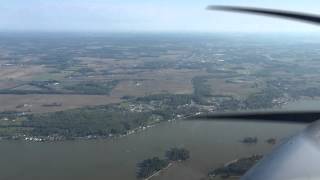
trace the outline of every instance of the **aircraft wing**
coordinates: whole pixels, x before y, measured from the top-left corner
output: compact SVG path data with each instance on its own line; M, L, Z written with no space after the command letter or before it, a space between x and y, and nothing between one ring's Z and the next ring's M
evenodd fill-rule
M276 147L271 153L267 155L255 166L246 173L240 180L320 180L320 169L319 171L320 164L320 123L319 121L313 124L312 124L299 134L290 138L282 144Z

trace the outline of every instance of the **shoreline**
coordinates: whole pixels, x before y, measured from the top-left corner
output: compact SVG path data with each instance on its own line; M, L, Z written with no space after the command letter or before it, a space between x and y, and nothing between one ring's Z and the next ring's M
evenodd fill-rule
M74 137L68 138L61 136L28 136L24 135L18 136L4 137L0 137L0 143L3 142L12 142L10 141L18 142L22 142L43 143L53 143L57 142L74 141L78 141L99 140L113 140L130 136L131 135L137 134L157 126L164 123L170 123L175 122L175 121L180 119L181 118L177 119L172 119L144 126L141 126L131 130L128 130L126 134L113 135L111 134L108 136L102 136L90 135L82 137ZM54 139L49 139L52 138Z
M167 166L160 170L154 173L148 177L146 178L143 179L145 180L149 180L156 176L157 176L162 172L170 168L173 164L173 162L170 162Z
M126 137L130 135L136 134L159 125L160 124L164 123L168 123L183 119L191 116L193 115L187 115L189 116L179 117L159 122L143 126L140 126L133 129L129 130L124 134L110 134L106 136L90 135L82 137L72 137L58 136L60 135L54 136L28 136L21 134L23 135L6 136L0 137L0 143L6 141L11 141L32 142L40 143L58 142L71 141L75 141L80 140L78 141L97 140L111 140ZM282 104L277 105L272 108L268 109L266 110L274 110L273 108L276 107L280 107L280 110L286 110L286 106L291 103L295 103L301 101L315 100L319 100L319 98L298 98L300 99L296 99L288 101Z

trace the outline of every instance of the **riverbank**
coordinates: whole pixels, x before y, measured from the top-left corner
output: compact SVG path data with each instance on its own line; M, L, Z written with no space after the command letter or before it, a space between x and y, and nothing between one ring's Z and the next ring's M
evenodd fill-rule
M257 154L251 155L253 156L243 158L239 158L226 163L225 164L223 167L220 167L215 169L208 174L209 178L212 179L216 177L223 178L223 179L228 178L234 178L238 179L242 176L252 167L260 160L263 158L263 155Z
M160 175L160 173L170 168L173 164L173 162L170 162L167 167L164 168L156 172L150 176L144 179L145 180L150 180L154 177Z
M3 141L17 141L36 142L40 142L44 143L45 142L58 142L65 141L84 140L98 140L113 139L117 139L126 137L135 134L140 133L149 129L153 128L162 123L169 123L175 121L179 119L171 119L171 120L154 123L149 125L141 126L138 127L134 129L129 130L124 134L109 134L108 136L104 136L90 135L82 137L67 137L58 135L54 136L29 136L22 134L24 135L17 135L6 137L0 137L0 142Z

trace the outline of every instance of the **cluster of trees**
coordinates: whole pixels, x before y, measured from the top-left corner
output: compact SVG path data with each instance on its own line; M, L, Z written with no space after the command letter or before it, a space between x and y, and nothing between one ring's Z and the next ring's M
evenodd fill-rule
M211 176L216 177L214 176L219 176L223 178L227 178L231 176L235 176L239 177L243 175L263 157L262 155L252 155L254 156L243 158L242 158L226 166L217 168L210 172L209 173L208 175Z
M260 92L249 95L246 99L237 99L231 96L222 100L223 101L218 101L217 106L218 110L222 111L227 110L252 109L256 109L271 108L278 104L272 100L283 97L285 93L292 97L307 96L313 97L320 96L319 88L309 88L301 90L297 90L296 88L283 88L283 85L278 85L279 83L294 86L294 83L288 84L290 83L284 83L284 81L276 80L278 81L267 81L267 87ZM212 105L212 101L211 103L209 99L216 96L211 94L211 89L207 81L210 76L198 76L192 79L194 90L192 99L198 104L203 105Z
M310 87L303 90L300 90L298 94L301 96L305 96L314 98L315 97L319 97L320 95L320 88L316 87Z
M14 118L18 117L20 112L16 111L4 111L0 112L0 118L10 118L8 119L13 118Z
M61 51L57 52L53 51L54 52L47 52L47 55L41 58L39 62L32 62L35 64L43 64L48 66L49 67L53 67L59 70L64 70L79 63L74 59L74 58L73 54L71 52L67 52Z
M140 69L165 69L172 68L175 64L174 62L170 61L146 61L142 64L144 65L141 65L135 68Z
M184 161L190 158L190 154L188 150L183 148L171 148L170 150L166 151L165 155L166 159L160 159L159 157L155 157L148 159L142 161L137 164L138 171L137 172L137 178L146 178L150 176L156 172L168 166L171 160L172 161Z
M281 92L274 88L267 88L261 92L254 94L250 95L247 99L245 99L243 103L245 109L257 109L268 108L272 108L274 105L273 99L279 98L283 96Z
M85 67L78 69L77 72L83 75L89 74L90 73L94 73L95 71L93 68Z
M80 94L109 94L114 87L120 82L116 80L112 80L114 81L104 82L86 82L72 85L66 86L63 88Z
M155 94L157 95L152 95L144 97L141 97L137 98L137 101L143 102L147 103L153 101L157 101L161 102L161 104L169 106L177 106L181 105L190 104L192 100L192 95L182 94L176 94L178 95L170 94Z
M219 102L218 110L221 111L231 110L233 111L240 110L238 109L242 108L242 102L239 100L231 96L226 98L225 98Z
M105 136L112 134L116 135L119 134L126 134L128 130L136 128L143 125L147 124L152 116L152 112L140 112L142 113L125 111L115 106L105 106L103 107L83 108L51 113L42 114L38 114L28 115L26 120L22 121L22 127L27 127L31 129L30 131L31 135L38 136L46 136L54 134L58 134L67 137L82 137L90 135Z
M110 93L111 91L119 82L118 80L112 80L114 81L102 82L84 82L76 84L64 86L62 90L60 89L56 89L51 86L52 82L53 83L58 81L33 81L28 84L42 89L36 90L30 90L10 89L6 89L0 90L0 94L87 94L92 95L101 94L105 95Z
M194 90L193 96L194 94L194 99L197 103L202 104L207 104L207 98L211 96L211 89L208 83L207 82L207 76L197 76L199 77L194 77L192 81Z
M146 178L156 172L168 166L169 162L169 161L162 159L161 159L157 157L155 157L148 159L144 160L141 162L137 164L138 170L137 174L137 178Z
M166 151L165 155L168 160L173 161L184 161L190 158L190 153L187 149L181 148L171 148L170 150Z
M37 87L42 89L51 90L52 88L51 89L50 85L55 83L59 83L58 81L54 80L49 80L45 81L33 81L29 83L29 85Z
M246 137L240 142L247 144L256 144L258 142L258 138L256 137Z
M193 106L183 106L189 104L190 105L193 100L193 96L185 94L187 95L162 94L158 94L156 95L152 95L144 97L137 98L136 101L139 103L144 103L151 104L156 108L153 112L154 114L162 116L165 120L172 119L176 117L176 115L190 115L195 113L199 111L199 109Z
M53 90L21 90L7 89L3 89L5 90L0 90L0 94L15 94L19 95L34 94L70 94L72 93L67 93L59 91Z

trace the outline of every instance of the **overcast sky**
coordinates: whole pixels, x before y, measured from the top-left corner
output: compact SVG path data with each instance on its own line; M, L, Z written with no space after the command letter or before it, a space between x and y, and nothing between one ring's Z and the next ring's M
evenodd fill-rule
M220 12L214 12L205 10L206 5L232 5L253 6L282 9L301 11L305 11L311 13L320 13L320 0L1 0L0 9L0 31L98 31L117 32L121 31L130 32L150 31L161 32L226 32L224 31L239 32L320 32L320 28L312 25L265 17L244 15Z

